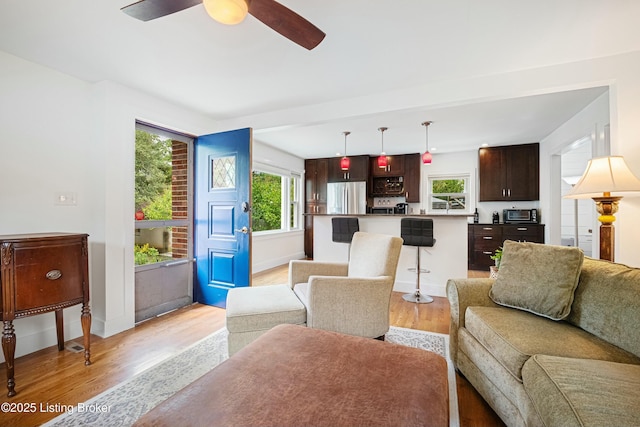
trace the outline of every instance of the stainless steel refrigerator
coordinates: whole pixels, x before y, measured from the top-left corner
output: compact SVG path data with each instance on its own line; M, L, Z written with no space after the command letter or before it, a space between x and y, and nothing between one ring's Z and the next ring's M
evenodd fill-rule
M327 189L327 214L366 214L366 182L341 182L339 183L329 183Z

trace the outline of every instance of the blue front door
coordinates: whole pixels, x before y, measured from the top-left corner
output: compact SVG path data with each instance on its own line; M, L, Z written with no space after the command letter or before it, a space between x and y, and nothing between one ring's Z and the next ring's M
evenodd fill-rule
M196 301L205 304L226 307L226 298L228 290L235 287L249 286L251 274L251 217L250 213L251 189L251 144L252 132L249 128L197 137L195 144L195 252L196 264L195 297Z

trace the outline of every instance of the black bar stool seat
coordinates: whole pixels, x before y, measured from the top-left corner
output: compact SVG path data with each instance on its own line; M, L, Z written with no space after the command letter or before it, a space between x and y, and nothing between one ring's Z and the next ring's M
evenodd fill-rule
M354 233L359 231L359 223L358 218L354 217L332 217L332 242L351 243L353 238Z
M433 235L433 219L406 218L401 218L401 236L404 241L403 245L416 247L416 267L408 269L411 271L416 271L416 289L413 293L403 295L403 299L410 302L421 303L428 303L433 302L433 298L427 295L422 295L420 291L420 277L421 273L427 273L430 271L420 268L420 252L422 247L433 247L436 241Z

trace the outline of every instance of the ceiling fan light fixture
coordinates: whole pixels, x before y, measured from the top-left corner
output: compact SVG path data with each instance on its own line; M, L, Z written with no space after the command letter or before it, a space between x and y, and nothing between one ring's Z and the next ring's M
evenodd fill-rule
M248 6L246 0L203 0L203 4L210 17L219 22L228 25L235 25L241 23L245 18L248 13Z
M388 165L388 159L384 150L384 132L389 128L385 127L381 127L378 129L381 133L381 154L377 159L378 167L382 169L382 168L386 168Z
M426 121L421 124L425 126L426 136L426 150L422 156L422 160L423 164L427 165L431 164L433 159L432 155L429 150L428 137L428 129L429 125L433 122L429 121Z

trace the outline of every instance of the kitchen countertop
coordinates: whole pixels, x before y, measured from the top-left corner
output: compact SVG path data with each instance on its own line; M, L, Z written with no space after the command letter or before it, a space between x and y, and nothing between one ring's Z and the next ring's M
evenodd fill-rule
M304 213L303 215L311 216L326 217L344 216L355 217L415 217L419 218L440 217L472 217L475 215L473 214L466 213L462 214L440 214L436 213L414 214L374 214L370 213L364 214L330 214L308 213Z

